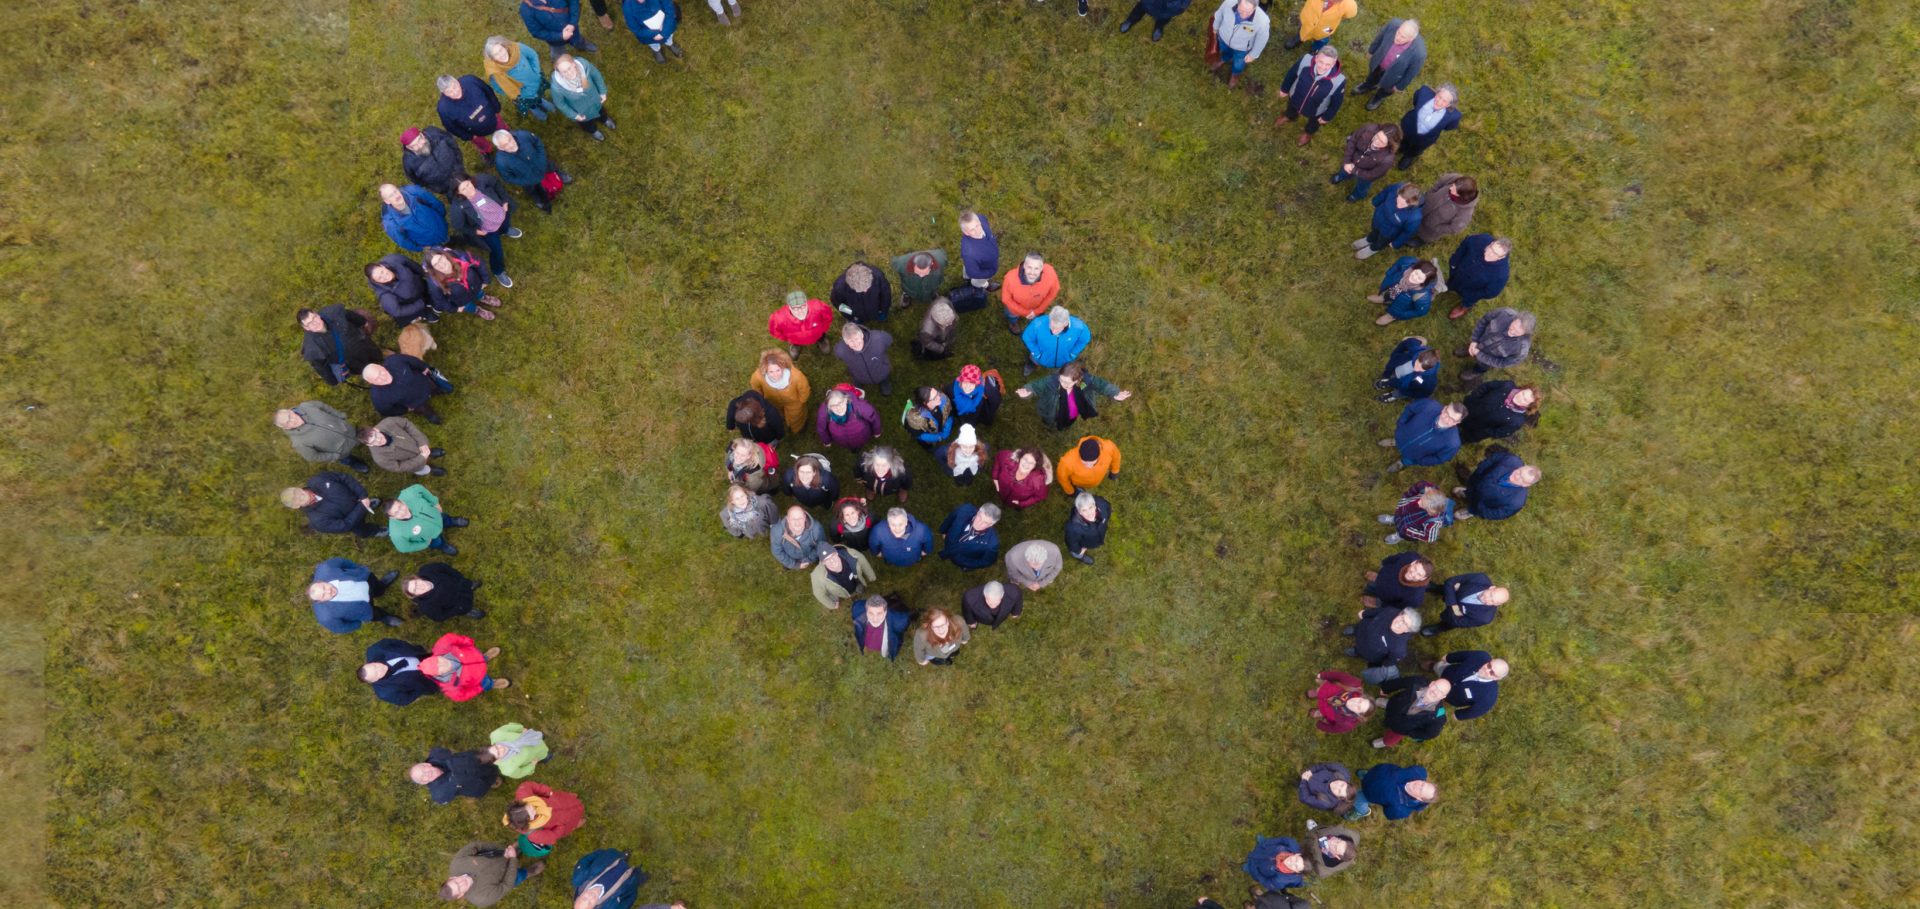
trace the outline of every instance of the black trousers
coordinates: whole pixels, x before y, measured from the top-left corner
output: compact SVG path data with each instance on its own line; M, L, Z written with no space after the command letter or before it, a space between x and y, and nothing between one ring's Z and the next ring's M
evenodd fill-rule
M1383 77L1383 70L1376 68L1370 71L1365 80L1353 91L1357 94L1363 94L1369 92L1374 92L1374 100L1382 99L1396 93L1395 89L1386 89L1380 88L1380 82Z
M1137 1L1124 22L1129 25L1136 24L1148 15L1143 3ZM1156 29L1164 29L1173 17L1162 18L1155 16L1154 21Z

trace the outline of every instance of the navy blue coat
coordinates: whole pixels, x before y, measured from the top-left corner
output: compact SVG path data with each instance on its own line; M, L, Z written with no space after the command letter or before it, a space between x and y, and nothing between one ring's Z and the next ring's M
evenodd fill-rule
M316 474L307 481L305 488L319 495L321 500L305 509L310 528L321 533L350 533L363 522L368 513L361 505L359 500L368 496L364 487L354 479L341 473L328 471Z
M517 151L511 153L497 149L494 155L494 164L501 178L510 184L523 187L530 187L539 184L551 167L543 141L537 135L525 130L513 130L512 135L518 146Z
M1439 587L1445 606L1445 614L1449 625L1456 628L1479 627L1491 623L1497 615L1497 606L1465 602L1465 598L1483 593L1493 586L1490 577L1483 573L1468 573L1447 578Z
M1140 0L1140 4L1143 8L1146 14L1158 20L1164 20L1173 18L1183 12L1190 6L1191 0Z
M678 8L674 0L624 0L622 7L623 18L630 30L641 43L649 45L664 43L676 32L678 23ZM645 21L657 13L664 17L658 30L647 27Z
M1417 37L1411 44L1380 77L1378 84L1381 88L1393 91L1404 91L1419 74L1423 68L1428 56L1427 46L1423 35ZM1390 19L1376 34L1369 47L1369 71L1378 69L1383 56L1392 45L1394 38L1404 19Z
M1108 500L1095 495L1096 519L1091 522L1085 520L1076 507L1070 509L1064 533L1067 552L1075 553L1103 546L1110 522L1111 506Z
M1409 564L1423 559L1417 551L1404 551L1385 557L1378 568L1376 579L1365 586L1364 593L1377 598L1380 606L1396 610L1410 607L1418 609L1423 605L1428 586L1426 582L1411 586L1403 584L1400 579L1400 572Z
M1389 695L1387 706L1383 710L1383 725L1388 730L1418 741L1426 741L1437 737L1444 730L1449 711L1445 702L1417 712L1409 712L1423 690L1432 680L1424 676L1412 675L1387 680L1380 685L1380 692Z
M580 0L521 0L519 8L520 17L533 37L552 44L561 44L570 40L561 35L567 25L578 26L580 11Z
M438 388L428 375L429 366L413 356L395 353L386 357L382 364L392 376L392 382L384 386L369 386L370 401L381 416L403 416L411 410L425 406Z
M1428 803L1415 799L1406 793L1405 784L1415 780L1426 780L1428 776L1424 767L1419 765L1403 766L1390 763L1379 763L1362 773L1361 790L1369 802L1382 808L1388 820L1401 820L1427 807Z
M1449 258L1448 288L1459 295L1463 306L1473 306L1479 302L1497 297L1502 293L1509 280L1511 255L1491 264L1484 260L1485 249L1494 239L1493 234L1479 233L1464 238Z
M500 104L491 87L478 77L464 74L458 80L463 96L457 100L441 96L437 103L437 111L444 129L464 140L489 137L498 126Z
M1458 425L1445 428L1438 427L1436 421L1446 406L1431 398L1422 398L1408 403L1397 421L1394 439L1403 463L1409 466L1436 466L1450 461L1461 447Z
M1497 701L1499 682L1471 678L1493 658L1486 651L1455 651L1442 658L1448 665L1441 675L1454 686L1446 700L1454 708L1453 717L1460 720L1473 719L1492 711Z
M933 549L933 531L917 518L909 515L907 532L904 538L894 536L887 522L883 519L875 522L868 539L868 550L890 565L898 567L907 567L915 564Z
M388 285L375 284L369 276L368 283L382 310L398 325L403 326L430 314L425 272L422 266L411 258L400 253L393 253L379 259L376 263L390 269L395 279Z
M1404 183L1396 183L1385 187L1375 194L1372 203L1375 208L1371 226L1374 231L1392 247L1399 248L1411 242L1416 236L1423 217L1422 209L1418 204L1404 208L1398 207L1395 195Z
M1319 120L1330 121L1336 116L1344 101L1346 78L1337 60L1325 78L1316 80L1313 74L1313 52L1303 55L1281 87L1288 94L1288 109Z
M427 788L432 801L437 804L447 804L462 796L478 799L487 795L500 778L499 770L490 762L483 762L479 759L485 752L476 750L454 753L443 747L434 747L424 762L442 770L442 775L428 783Z
M1524 465L1524 460L1510 452L1500 451L1488 454L1469 477L1464 498L1467 508L1474 516L1490 520L1502 520L1517 514L1526 503L1530 489L1510 484L1508 480L1509 473Z
M1417 111L1434 97L1435 93L1432 88L1424 85L1415 91L1411 106L1400 122L1404 138L1399 152L1403 158L1412 158L1424 152L1436 142L1442 133L1457 128L1461 118L1457 104L1443 112L1440 120L1432 132L1424 135L1417 133Z
M945 535L946 544L938 555L966 571L994 566L999 561L997 525L982 533L974 533L969 526L980 507L972 504L961 504L948 514L939 527L939 531Z
M379 700L398 706L406 706L423 696L435 693L439 690L435 682L416 668L408 671L399 671L398 662L409 659L417 661L430 655L428 650L400 639L382 639L369 646L365 652L364 662L381 662L389 664L389 674L371 685Z
M1283 837L1274 838L1257 837L1255 846L1248 855L1243 868L1257 883L1268 890L1277 891L1301 886L1306 882L1302 875L1282 871L1275 866L1275 859L1281 852L1300 853L1300 847L1294 839Z
M631 865L627 853L614 849L601 849L583 856L575 865L571 880L574 897L597 884L606 893L596 909L630 909L637 900L640 887L649 880L649 875L638 867Z
M979 218L984 237L976 239L962 235L960 245L964 276L970 279L975 278L993 279L998 277L999 246L986 217L982 214Z
M1356 624L1354 649L1357 656L1372 666L1386 666L1405 659L1411 634L1400 634L1393 631L1390 626L1400 610L1379 607L1363 610L1362 616Z
M885 655L890 661L896 659L909 627L912 617L908 611L894 605L889 601L886 622L888 630ZM866 609L865 599L855 602L851 610L855 648L860 648L863 644L865 630L864 617Z
M1439 366L1424 371L1410 370L1404 377L1396 377L1396 372L1404 365L1412 362L1422 353L1432 348L1417 338L1406 338L1397 344L1380 376L1399 396L1410 399L1429 398L1436 390L1441 371Z

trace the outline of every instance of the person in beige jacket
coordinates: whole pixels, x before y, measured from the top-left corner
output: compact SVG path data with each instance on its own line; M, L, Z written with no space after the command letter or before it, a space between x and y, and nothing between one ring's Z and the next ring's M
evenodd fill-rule
M406 417L387 417L374 426L360 432L360 441L365 444L375 465L386 471L421 476L440 476L446 473L444 468L429 463L429 459L444 456L444 451L433 447L424 433Z
M1008 580L1026 591L1037 591L1049 585L1060 575L1064 564L1061 551L1057 545L1048 541L1035 539L1022 542L1010 548L1005 557L1005 561Z

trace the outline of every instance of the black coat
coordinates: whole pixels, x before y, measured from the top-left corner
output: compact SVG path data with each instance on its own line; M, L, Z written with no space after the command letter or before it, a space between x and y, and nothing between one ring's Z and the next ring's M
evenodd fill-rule
M486 796L500 779L500 773L490 760L482 761L483 756L488 756L486 751L476 750L454 753L445 748L437 747L431 750L425 761L442 771L442 775L426 785L430 796L436 804L447 804L461 796L477 799Z
M830 292L830 302L837 310L842 307L852 321L863 324L886 317L890 310L892 297L891 285L879 268L872 268L873 282L865 293L855 292L847 285L844 272L835 282Z
M418 661L428 656L430 651L401 639L382 639L369 646L365 653L365 662L385 662L389 667L388 674L371 685L378 699L397 706L406 706L421 697L439 691L434 681L416 668L400 672L398 664L406 660Z
M392 382L384 386L369 386L369 395L373 407L381 416L402 416L411 411L425 408L438 388L428 374L429 366L418 358L398 353L386 357L382 363L392 376Z
M817 508L830 505L840 499L840 485L836 477L826 469L826 464L819 459L808 458L814 462L819 474L820 484L810 488L796 485L795 472L798 462L786 469L782 477L782 490L793 498L800 504L808 508Z
M1070 508L1065 528L1065 542L1069 553L1075 553L1103 546L1109 524L1111 509L1110 503L1105 499L1096 495L1094 499L1096 507L1096 519L1090 523L1083 518L1077 508Z
M989 609L984 598L984 585L973 587L962 594L962 612L964 620L970 625L985 625L991 628L997 628L1007 619L1017 617L1022 613L1024 590L1014 583L1003 583L1003 597L998 609Z
M447 214L450 234L467 242L478 242L478 232L481 221L471 201L455 193L448 193L447 198ZM482 173L469 177L477 190L510 212L512 204L504 184L495 175Z
M1365 609L1355 629L1355 654L1372 666L1384 666L1396 663L1406 657L1410 635L1398 634L1391 630L1391 623L1400 610L1383 607Z
M433 589L423 596L412 599L415 614L436 621L442 621L463 616L474 608L473 583L453 567L443 562L432 562L421 566L415 574L433 584Z
M304 509L310 528L321 533L346 533L354 531L369 514L359 501L368 496L364 487L351 477L335 472L320 472L307 481L305 488L319 495L320 501Z
M358 313L347 309L343 304L332 304L317 311L324 324L324 330L320 332L303 331L302 356L327 384L335 385L359 373L364 366L380 360L380 350L368 333L367 320Z
M1486 381L1464 398L1467 414L1458 428L1463 445L1487 439L1506 438L1515 434L1535 419L1525 412L1511 409L1505 403L1505 398L1515 387L1513 382L1505 380Z
M429 145L429 150L424 156L403 148L403 170L411 181L438 195L451 196L457 178L466 172L458 140L441 128L429 126L421 130Z
M436 281L428 271L427 288L432 309L442 312L475 312L485 294L485 287L493 278L485 263L479 258L458 250L434 247L423 252L423 261L436 251L445 251L453 263L455 277L463 280Z
M391 253L376 262L389 269L396 277L387 285L375 284L370 277L368 283L376 298L381 309L398 325L402 326L426 317L431 311L426 279L423 267L404 253Z
M1445 620L1448 626L1455 628L1477 627L1489 624L1497 617L1498 607L1463 603L1464 598L1482 593L1494 586L1489 576L1483 573L1468 573L1447 578L1444 582L1429 589L1441 592L1445 606ZM1456 605L1460 614L1456 615Z
M737 430L742 437L758 442L771 444L779 441L787 434L788 430L782 410L771 403L757 391L749 390L727 403L725 414L725 427L730 430ZM748 400L758 402L766 416L763 425L757 427L735 421L735 409Z
M1432 681L1425 676L1401 676L1382 683L1380 690L1390 696L1382 720L1385 728L1418 741L1425 741L1437 737L1444 728L1447 720L1444 702L1424 711L1411 714L1407 712L1420 693Z
M1395 611L1410 607L1418 609L1423 605L1429 582L1423 581L1416 585L1404 585L1400 579L1400 573L1405 566L1422 558L1418 552L1404 551L1385 558L1379 566L1376 579L1365 586L1364 592L1378 600L1380 606Z

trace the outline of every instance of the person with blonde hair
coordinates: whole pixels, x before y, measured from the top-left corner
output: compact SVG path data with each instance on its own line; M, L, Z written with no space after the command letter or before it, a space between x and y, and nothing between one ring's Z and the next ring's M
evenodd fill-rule
M541 95L546 82L539 56L534 48L495 34L485 39L483 51L483 68L489 82L501 97L512 100L521 114L544 122L553 105Z
M756 368L750 377L750 387L764 397L766 401L779 408L788 430L796 435L804 430L811 387L808 377L796 366L787 352L777 349L762 350Z
M778 518L775 504L770 496L756 493L741 484L734 483L729 485L724 503L719 514L722 525L729 535L742 539L754 539L766 534Z
M970 640L970 632L965 623L958 620L945 610L935 608L929 610L913 636L915 660L921 665L950 665L958 649Z
M604 107L608 92L604 77L592 63L561 52L555 59L548 97L555 108L596 141L604 141L606 137L601 127L611 131L617 125Z
M732 440L727 449L723 469L730 482L744 487L753 493L770 493L779 486L780 458L771 446L745 438Z

